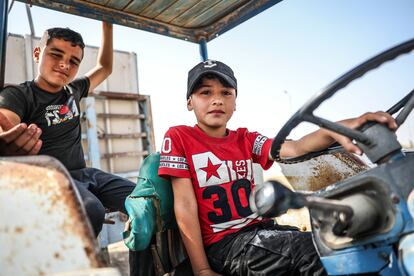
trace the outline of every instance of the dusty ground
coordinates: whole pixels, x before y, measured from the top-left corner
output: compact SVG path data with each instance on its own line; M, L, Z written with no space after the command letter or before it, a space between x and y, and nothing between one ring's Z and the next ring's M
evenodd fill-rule
M123 241L122 241L108 245L108 249L111 266L117 267L120 271L122 276L129 276L129 258L128 249L125 245Z

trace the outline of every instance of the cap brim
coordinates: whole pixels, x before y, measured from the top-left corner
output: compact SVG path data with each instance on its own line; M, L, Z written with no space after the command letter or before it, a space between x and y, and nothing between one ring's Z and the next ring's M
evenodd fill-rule
M237 90L237 85L235 81L227 75L217 71L211 70L206 70L201 74L189 85L187 93L187 97L188 99L190 95L191 97L192 91L193 93L194 86L204 75L209 74L214 74L219 76L225 80L231 87Z

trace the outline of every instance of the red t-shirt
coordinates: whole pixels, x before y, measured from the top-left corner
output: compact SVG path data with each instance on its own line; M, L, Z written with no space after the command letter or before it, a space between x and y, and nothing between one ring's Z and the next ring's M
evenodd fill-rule
M191 127L187 126L177 126L171 128L166 132L161 151L160 164L158 172L160 176L167 177L171 176L191 179L198 204L198 213L204 245L206 246L221 240L224 236L238 231L244 227L262 221L261 217L251 211L248 200L254 184L253 171L253 162L258 163L265 169L270 168L273 163L268 158L272 140L255 132L249 132L246 128L241 128L234 131L228 131L228 136L221 138L208 137L198 126Z

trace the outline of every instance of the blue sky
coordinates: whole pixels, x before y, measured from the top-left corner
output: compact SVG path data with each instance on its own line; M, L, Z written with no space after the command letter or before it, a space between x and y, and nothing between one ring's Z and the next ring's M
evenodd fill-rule
M273 137L291 115L312 96L335 79L355 66L383 50L414 37L414 0L350 0L344 1L310 0L285 0L208 43L209 57L229 64L234 70L239 83L237 109L228 128L247 127ZM187 71L200 60L198 45L191 43L121 26L114 26L114 49L138 53L140 93L151 95L157 150L161 145L163 135L169 126L181 124L193 125L195 121L193 114L187 111L185 98ZM316 113L329 119L336 120L357 115L367 111L386 109L414 87L414 52L382 67L352 84L320 108ZM32 7L32 14L37 37L47 28L57 26L68 27L80 32L88 45L100 46L100 22L40 8ZM23 4L16 1L9 16L8 31L17 34L29 34L30 30ZM414 122L412 114L410 120L399 133L404 143L414 140ZM310 128L305 125L294 132L293 138L300 136Z

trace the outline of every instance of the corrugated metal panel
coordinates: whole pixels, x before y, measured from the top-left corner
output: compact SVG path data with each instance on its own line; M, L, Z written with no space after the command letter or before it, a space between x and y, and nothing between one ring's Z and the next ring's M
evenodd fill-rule
M179 0L177 1L173 1L175 2L161 13L155 17L153 19L158 20L162 22L170 22L176 18L180 16L197 3L200 0Z
M147 6L153 2L152 0L134 0L125 7L124 11L131 13L135 15L139 15L141 11L143 11Z
M244 5L248 1L244 0L245 1L239 0L230 0L226 1L219 1L214 5L212 5L198 16L190 19L184 26L189 28L193 28L195 26L206 26L212 24L216 21L228 14L229 14L229 11L234 10Z
M190 28L194 28L201 27L190 23L195 19L198 18L203 17L203 14L207 12L213 6L220 2L220 0L212 0L208 1L199 1L189 9L176 18L172 21L169 23L171 23L178 26L187 26ZM210 18L205 18L208 19Z
M77 15L110 22L169 36L194 42L198 42L203 38L208 41L232 28L281 1L281 0L204 0L200 1L188 0L88 0L18 0L20 1L43 7Z

